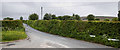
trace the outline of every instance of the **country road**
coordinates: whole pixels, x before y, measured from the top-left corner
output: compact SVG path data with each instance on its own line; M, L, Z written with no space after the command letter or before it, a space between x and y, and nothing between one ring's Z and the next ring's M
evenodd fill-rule
M2 46L4 47L2 48L112 48L110 47L99 44L92 43L79 40L69 38L63 37L56 35L54 35L47 33L36 30L30 27L25 24L24 24L26 32L26 33L30 38L25 40L21 40L17 42L13 42Z

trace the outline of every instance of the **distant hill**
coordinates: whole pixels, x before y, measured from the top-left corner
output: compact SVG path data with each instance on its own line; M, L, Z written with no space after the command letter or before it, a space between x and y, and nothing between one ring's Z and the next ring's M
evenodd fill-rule
M107 19L106 18L111 20L112 19L117 17L107 16L95 16L95 18L97 18L101 20ZM80 18L83 20L87 20L87 16L84 16Z
M98 17L114 17L112 16L95 16Z

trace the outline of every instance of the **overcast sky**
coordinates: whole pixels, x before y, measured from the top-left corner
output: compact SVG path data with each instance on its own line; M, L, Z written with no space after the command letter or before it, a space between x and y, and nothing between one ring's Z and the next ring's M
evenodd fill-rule
M74 14L72 13L77 14L81 16L87 16L89 14L93 14L99 16L112 16L116 17L118 12L118 0L114 0L113 3L112 0L108 0L111 1L111 2L104 2L106 1L102 2L98 1L100 2L80 2L79 0L75 0L79 2L73 2L75 1L71 0L68 2L65 1L57 2L57 0L54 0L45 2L43 0L39 1L39 2L35 2L35 0L30 0L30 2L29 2L26 0L24 3L23 0L21 1L17 1L11 0L13 1L7 0L2 0L2 10L0 7L0 17L2 16L2 18L0 18L0 19L4 18L5 17L13 17L15 19L19 19L21 15L22 17L23 15L24 19L28 19L28 16L33 13L37 13L40 17L41 13L40 15L40 8L42 5L43 9L43 14L48 13L56 14L57 16L62 15L62 16L65 15L70 15ZM51 1L56 1L54 2ZM0 5L1 7L1 2ZM42 3L41 1L43 1Z

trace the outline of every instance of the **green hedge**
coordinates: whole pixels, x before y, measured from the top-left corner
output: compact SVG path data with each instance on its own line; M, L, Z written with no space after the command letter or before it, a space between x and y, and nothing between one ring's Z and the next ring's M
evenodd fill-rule
M105 22L93 21L89 22L85 21L69 20L39 20L31 21L33 20L29 20L27 21L23 21L32 27L38 30L46 32L53 34L59 35L62 36L69 37L77 39L82 40L93 42L100 43L108 46L112 46L118 48L120 48L120 41L108 41L107 39L109 38L113 38L118 39L120 40L120 22ZM93 35L97 36L94 38L89 36L91 35Z
M6 21L2 21L2 31L10 31L15 30L13 31L18 30L21 31L19 30L24 30L24 28L22 22L23 21L17 20L4 20Z

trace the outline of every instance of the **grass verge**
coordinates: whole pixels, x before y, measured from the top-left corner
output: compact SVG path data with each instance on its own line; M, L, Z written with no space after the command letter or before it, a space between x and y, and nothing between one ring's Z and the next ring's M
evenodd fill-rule
M21 31L2 31L2 42L6 42L10 41L23 39L27 38L27 34L26 36L25 32Z

